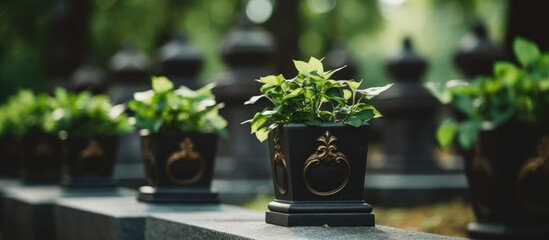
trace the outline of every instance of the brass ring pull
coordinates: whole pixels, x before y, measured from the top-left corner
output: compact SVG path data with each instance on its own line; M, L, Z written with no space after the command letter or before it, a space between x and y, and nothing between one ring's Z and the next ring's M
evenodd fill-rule
M180 143L181 150L176 152L171 155L166 164L166 168L165 170L169 179L175 183L182 185L190 185L195 183L199 181L203 178L205 171L205 162L201 155L197 152L193 150L194 145L190 139L187 136L181 144ZM172 165L179 161L198 161L199 167L197 173L192 177L185 179L181 179L173 175L171 170Z
M310 156L306 161L304 165L303 176L304 182L307 189L314 194L320 196L328 196L336 194L346 187L350 178L351 169L350 164L347 158L343 153L339 152L335 143L337 139L336 137L331 135L330 131L326 131L323 136L320 137L316 140L322 143L318 146L317 151ZM328 164L332 163L339 164L341 163L345 164L345 168L346 172L344 181L341 185L334 189L329 191L319 191L313 188L310 184L307 179L307 173L311 167L316 166L322 164Z
M277 188L278 192L284 195L287 193L288 188L287 173L288 173L287 164L280 147L279 138L277 137L275 138L274 139L274 151L273 155L274 163L273 170L276 188ZM278 173L276 167L281 165L286 175L284 179L285 183L285 184L279 182L280 177L279 179ZM281 186L281 185L285 185L286 186Z

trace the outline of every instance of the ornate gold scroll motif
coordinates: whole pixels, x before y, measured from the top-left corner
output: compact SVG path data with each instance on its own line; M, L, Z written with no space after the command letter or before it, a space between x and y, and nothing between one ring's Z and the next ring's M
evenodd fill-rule
M527 179L529 176L534 175L542 176L545 180L549 179L549 136L544 136L540 142L538 146L538 155L537 157L526 162L520 170L518 175L517 182L517 188L519 199L522 205L527 209L533 212L544 213L549 213L549 204L545 204L535 203L532 199L536 197L536 194L529 193L523 187L528 184Z
M185 185L189 185L198 182L203 177L205 170L205 164L204 160L201 155L197 152L193 150L194 144L188 137L180 144L181 150L172 154L168 160L166 164L166 172L169 179L174 182L178 184ZM173 164L180 161L197 161L199 165L198 171L193 177L185 179L181 179L173 175L172 170Z
M273 154L274 164L273 168L275 183L277 189L282 195L286 195L288 188L287 173L287 164L280 147L279 138L275 136L274 141L274 152ZM282 167L283 172L283 176L279 176L278 174L277 167Z
M339 152L334 142L338 140L336 137L331 135L330 131L326 131L322 136L317 139L321 144L318 147L315 153L309 156L309 158L305 161L303 173L303 178L307 189L314 194L320 196L328 196L333 195L341 191L347 184L349 180L350 176L350 163L347 157L343 153ZM309 183L307 179L307 173L312 167L317 166L321 164L325 164L327 165L332 163L337 164L344 164L346 171L345 178L341 185L333 190L327 191L319 191L313 188Z
M106 161L106 157L105 153L96 140L90 140L86 148L79 153L77 161L77 168L81 171L87 171L86 174L90 174L103 172L105 169ZM98 162L100 163L96 165L102 166L97 169L84 169L86 164L87 166L89 160Z

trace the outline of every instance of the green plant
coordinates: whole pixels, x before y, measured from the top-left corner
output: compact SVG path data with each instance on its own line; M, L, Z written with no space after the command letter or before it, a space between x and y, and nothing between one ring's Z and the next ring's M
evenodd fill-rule
M49 96L45 94L41 94L35 95L32 91L28 90L22 89L8 99L7 103L4 104L1 111L2 125L2 134L18 137L22 137L29 134L40 133L45 131L43 124L45 117L53 110L49 104Z
M136 123L139 128L147 129L152 132L169 131L173 130L187 132L193 131L198 132L214 132L225 137L228 135L226 131L227 121L218 114L218 110L223 107L223 103L216 103L215 97L211 91L213 84L207 85L195 91L183 86L175 90L172 82L166 77L161 76L152 78L152 90L136 93L134 94L134 98L129 104L129 108L136 113Z
M269 131L288 123L303 123L307 125L318 125L322 123L344 123L358 128L363 122L367 122L373 118L381 117L381 114L371 105L361 101L365 99L370 99L389 88L392 84L381 87L374 87L365 89L360 88L362 81L358 82L351 80L336 80L330 79L333 74L342 68L329 71L324 70L321 60L311 57L308 62L293 60L299 75L291 79L285 79L282 75L261 77L258 81L264 85L260 88L261 94L252 98L244 104L253 104L261 98L267 98L274 106L265 109L255 114L253 118L245 122L251 122L251 131L261 142L267 138Z
M103 95L92 95L88 92L72 93L63 88L56 88L54 96L49 103L53 110L45 118L43 123L45 131L54 134L65 132L72 136L114 135L133 131L133 126L130 124L128 116L124 113L125 107L121 105L112 106L108 97Z
M479 77L470 83L459 80L452 80L445 83L428 82L426 86L436 98L445 104L450 104L463 116L458 118L448 118L441 123L437 131L437 139L442 148L448 148L456 137L461 146L470 150L478 137L479 132L484 126L496 127L508 122L514 121L538 124L549 121L549 53L541 53L538 47L532 42L522 38L516 38L513 45L514 51L520 65L504 61L495 63L493 77Z

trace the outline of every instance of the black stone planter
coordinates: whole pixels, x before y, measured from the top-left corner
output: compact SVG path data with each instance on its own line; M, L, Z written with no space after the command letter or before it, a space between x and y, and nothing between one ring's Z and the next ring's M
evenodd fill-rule
M163 132L161 133L142 133L142 148L144 156L147 185L139 188L138 200L146 202L206 203L219 203L217 192L211 190L211 185L216 154L218 135L211 133L195 133Z
M268 205L270 211L266 212L266 222L273 224L285 226L375 226L375 220L371 205L364 202L364 184L368 144L369 125L365 124L358 128L353 127L342 124L327 124L320 126L306 126L302 124L289 124L269 133L269 143L272 173L276 199Z
M38 134L34 135L29 135L24 137L21 141L22 145L21 160L21 167L20 178L24 184L51 184L56 183L59 181L61 173L61 141L55 136L43 134Z
M4 136L0 138L0 151L2 154L0 157L0 177L5 178L16 178L19 174L19 160L21 159L22 147L20 142L16 141L13 137Z
M118 136L70 137L63 140L63 163L62 168L63 172L61 184L65 187L74 188L103 187L112 187L116 186L112 177L118 146Z
M501 126L495 129L480 131L479 140L473 150L464 154L466 162L466 171L471 193L473 206L477 221L468 225L468 233L472 238L495 239L549 239L549 128L529 125L513 123Z

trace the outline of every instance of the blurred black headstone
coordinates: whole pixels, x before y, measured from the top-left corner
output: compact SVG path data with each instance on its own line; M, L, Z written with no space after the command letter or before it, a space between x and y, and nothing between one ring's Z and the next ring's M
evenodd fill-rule
M106 76L104 71L96 65L92 63L85 63L79 67L74 71L70 77L70 86L71 90L77 92L88 91L94 94L99 94L103 93L107 90Z
M197 77L203 65L203 59L197 48L190 44L184 34L180 32L178 32L173 35L171 39L158 50L157 57L157 69L156 74L166 76L177 86L184 85L192 89L198 88Z
M125 46L111 58L111 72L108 78L109 89L108 94L114 104L126 103L133 98L134 93L150 89L150 79L149 60L147 56L136 48L136 46L130 43ZM141 152L140 139L138 133L133 133L120 136L118 153L114 173L114 177L121 185L133 188L137 188L144 180L143 156Z
M135 92L143 91L150 88L150 73L149 58L132 43L127 43L123 48L112 57L110 63L111 73L108 78L109 90L109 95L114 104L126 102L132 99Z
M440 201L449 200L466 192L466 181L462 173L461 165L452 164L441 166L435 157L435 152L438 148L435 141L435 132L436 128L435 119L441 104L422 86L421 79L427 68L427 64L425 60L416 54L410 38L404 38L402 50L388 60L386 66L388 73L394 81L394 85L374 99L374 103L383 116L380 132L381 136L381 161L375 164L370 164L366 178L367 199L372 202L387 204L423 204Z
M433 152L436 148L435 139L435 125L434 120L439 104L421 84L421 79L427 67L425 60L418 56L412 46L411 40L407 37L403 42L403 49L396 55L389 59L386 66L389 74L394 80L394 85L376 99L380 111L383 115L384 127L382 134L382 147L385 156L383 170L402 173L416 173L436 172L440 170L435 161Z
M492 74L494 61L505 59L505 54L502 48L490 41L486 28L483 23L477 22L473 27L472 32L463 37L459 42L459 46L454 56L454 62L464 74L466 78L470 80L478 76L483 75L487 76Z
M249 125L241 125L242 122L253 117L254 113L260 111L267 106L265 102L247 106L242 105L251 97L260 94L260 84L253 80L273 73L271 64L275 50L275 43L271 34L246 20L242 20L230 31L222 42L221 55L229 70L216 75L213 80L216 84L214 91L219 102L223 102L227 105L220 112L229 122L228 130L230 135L230 139L221 140L218 151L219 156L216 165L216 177L221 199L227 201L238 201L254 195L257 187L265 183L270 183L270 170L268 162L267 145L259 142L254 135L250 134ZM233 182L243 180L242 184L235 184ZM260 184L254 184L254 180L259 180ZM237 199L228 199L233 196Z
M349 52L341 44L337 46L327 54L325 62L328 69L336 69L345 66L345 67L332 75L332 79L344 80L348 80L353 79L359 81L361 79L355 79L358 75L358 67L356 63L353 59Z

